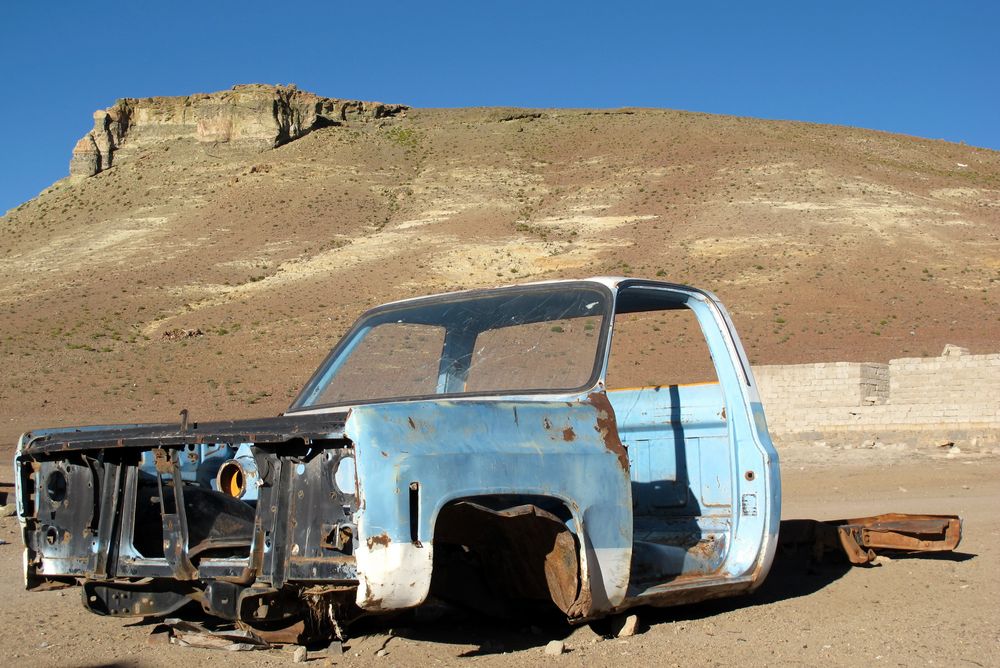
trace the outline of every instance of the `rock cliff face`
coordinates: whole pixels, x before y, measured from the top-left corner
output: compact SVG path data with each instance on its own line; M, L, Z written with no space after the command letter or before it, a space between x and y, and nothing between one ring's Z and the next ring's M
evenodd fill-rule
M266 149L276 147L298 138L317 128L347 123L353 120L364 121L400 114L408 108L404 105L326 98L290 86L238 85L227 91L178 97L123 98L107 109L94 112L94 128L76 143L70 163L70 176L90 177L110 167L142 146L167 140L188 139L206 143L228 144Z

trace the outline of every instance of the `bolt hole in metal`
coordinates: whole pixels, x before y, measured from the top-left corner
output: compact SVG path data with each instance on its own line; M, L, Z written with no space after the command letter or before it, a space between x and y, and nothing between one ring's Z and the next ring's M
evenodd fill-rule
M49 527L45 533L45 540L48 545L55 545L58 540L59 535L58 530L54 527Z
M46 489L50 500L56 503L62 502L66 497L67 489L68 485L66 476L62 471L56 470L49 474L46 483Z
M745 479L748 481L753 481L755 478L755 472L752 470L747 470L744 475Z

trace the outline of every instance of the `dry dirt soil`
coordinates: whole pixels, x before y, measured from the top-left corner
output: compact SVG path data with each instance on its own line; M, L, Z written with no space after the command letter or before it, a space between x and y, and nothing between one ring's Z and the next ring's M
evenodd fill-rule
M887 360L894 357L938 355L946 342L966 346L976 353L997 351L1000 332L1000 152L859 129L647 109L613 110L416 109L399 118L324 128L276 149L261 152L179 139L135 147L130 159L79 183L61 182L0 219L0 443L9 444L26 429L88 423L174 420L183 406L195 421L275 414L283 410L325 353L362 310L383 301L450 289L602 274L658 277L714 290L730 308L753 364ZM163 334L176 329L201 330L202 336L167 340Z
M728 304L753 364L884 360L938 354L946 342L995 353L1000 335L1000 153L986 149L849 128L658 110L418 110L402 118L324 128L279 148L262 152L176 140L138 148L131 159L82 182L62 181L0 219L0 462L10 460L16 435L28 429L88 423L174 421L185 406L196 421L278 414L359 312L382 301L443 290L597 274L656 277L712 289ZM889 511L954 512L965 515L967 535L959 558L895 560L877 568L803 574L787 563L753 598L641 614L643 633L627 640L601 640L587 628L499 624L469 616L431 624L406 620L375 627L349 644L343 663L621 664L1000 665L998 609L1000 463L996 459L826 450L785 452L785 516L822 518ZM289 651L244 655L145 645L151 626L85 614L72 591L28 594L20 590L20 549L14 544L0 546L0 654L14 665L227 665L288 663ZM543 646L565 636L568 654L546 658ZM15 520L0 519L0 537L16 544ZM165 336L184 328L201 332L193 337ZM0 467L0 481L10 483L9 467Z
M995 510L1000 493L1000 458L985 456L937 457L876 451L845 451L840 461L820 456L808 448L782 452L784 518L830 519L861 516L888 511L960 514L965 519L964 536L957 555L895 559L876 567L809 567L800 561L779 557L763 587L751 596L667 609L638 609L640 634L626 639L605 639L586 626L575 628L544 621L497 622L468 612L431 621L402 617L361 627L329 664L348 666L459 665L503 666L544 665L593 666L829 665L834 666L1000 666L1000 518ZM290 665L294 647L250 652L231 652L148 644L154 623L99 617L83 610L77 591L26 593L21 586L21 551L14 518L0 519L0 536L12 544L0 546L0 653L14 666L199 666ZM547 642L562 639L567 652L559 657L544 654ZM327 652L314 648L306 665L327 666ZM0 479L9 484L9 472Z

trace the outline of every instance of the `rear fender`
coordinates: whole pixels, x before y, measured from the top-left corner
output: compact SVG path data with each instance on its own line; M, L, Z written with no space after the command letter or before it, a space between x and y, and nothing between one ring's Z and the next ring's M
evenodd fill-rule
M611 407L602 393L571 402L512 401L425 401L355 407L344 430L355 445L359 502L357 560L359 583L357 605L368 610L389 610L415 606L424 601L430 589L435 521L443 506L456 499L503 494L532 495L558 499L571 511L573 528L580 544L580 594L569 616L584 617L614 608L624 600L628 583L632 541L631 493L627 458L619 440Z

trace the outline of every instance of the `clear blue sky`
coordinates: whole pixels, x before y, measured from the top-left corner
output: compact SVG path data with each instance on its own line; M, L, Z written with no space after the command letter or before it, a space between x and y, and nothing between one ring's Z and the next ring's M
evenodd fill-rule
M211 92L240 83L291 83L322 95L439 107L463 106L594 107L645 106L860 126L1000 149L1000 2L912 1L638 2L520 2L436 2L432 0L291 3L244 1L94 3L73 1L5 0L0 8L0 68L3 96L0 106L0 213L23 202L66 174L72 146L91 126L91 113L119 98Z

